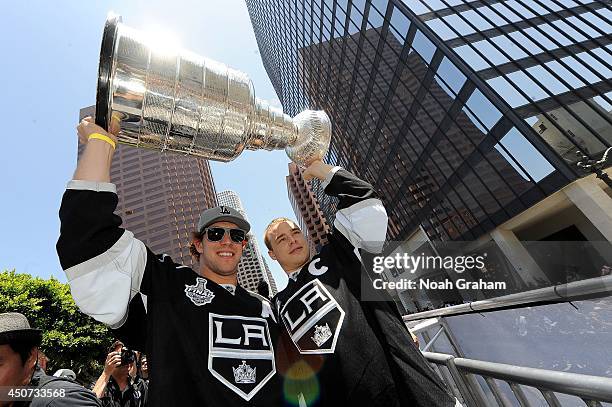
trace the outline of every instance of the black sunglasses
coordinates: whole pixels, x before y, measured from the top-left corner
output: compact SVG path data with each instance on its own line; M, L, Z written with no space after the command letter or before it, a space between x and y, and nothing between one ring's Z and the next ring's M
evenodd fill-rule
M211 227L203 230L203 232L206 232L206 237L208 241L213 242L218 242L222 240L226 232L228 232L231 240L236 243L242 243L246 238L246 233L244 230L235 228Z

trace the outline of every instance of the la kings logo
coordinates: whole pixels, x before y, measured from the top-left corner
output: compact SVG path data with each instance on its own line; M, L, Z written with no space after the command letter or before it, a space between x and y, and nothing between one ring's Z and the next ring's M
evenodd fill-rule
M318 279L314 279L305 285L290 298L281 310L281 318L295 345L302 354L315 353L313 354L333 353L343 322L345 312Z
M264 318L239 316L231 316L209 313L209 345L208 368L212 375L245 400L248 401L272 378L276 371L274 356L274 351L267 322Z

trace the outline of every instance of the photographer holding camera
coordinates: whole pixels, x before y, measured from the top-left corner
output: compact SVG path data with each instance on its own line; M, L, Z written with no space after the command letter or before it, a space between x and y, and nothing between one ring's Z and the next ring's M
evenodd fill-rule
M116 341L110 349L105 362L104 370L94 386L93 391L101 400L104 407L142 407L146 405L147 384L137 375L134 379L130 372L135 369L135 353L124 346L122 342Z

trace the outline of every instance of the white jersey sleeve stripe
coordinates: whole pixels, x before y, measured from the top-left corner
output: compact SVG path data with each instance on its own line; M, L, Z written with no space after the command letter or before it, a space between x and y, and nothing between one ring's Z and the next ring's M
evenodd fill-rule
M72 180L67 183L66 189L79 190L86 190L100 192L111 192L116 193L116 187L114 183L99 182L80 180Z
M371 253L381 253L386 236L388 220L386 211L380 199L374 198L370 198L340 210L336 214L334 225L349 241L354 247L365 250Z
M145 245L139 240L134 238L131 232L125 231L121 238L107 251L93 258L66 270L73 298L80 310L112 328L119 328L126 319L129 302L139 291L147 260L147 253Z

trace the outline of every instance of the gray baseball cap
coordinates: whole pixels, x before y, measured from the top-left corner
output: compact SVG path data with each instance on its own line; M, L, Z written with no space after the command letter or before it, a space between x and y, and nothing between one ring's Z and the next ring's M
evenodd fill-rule
M0 314L0 344L5 344L13 341L17 342L26 340L30 341L32 340L38 344L40 344L42 337L42 332L38 329L31 328L27 319L23 314L12 312L10 313L4 313Z
M200 232L212 223L224 221L231 222L237 225L238 227L246 232L250 231L250 225L237 210L228 206L218 206L218 207L207 209L201 215L198 224L198 231Z

